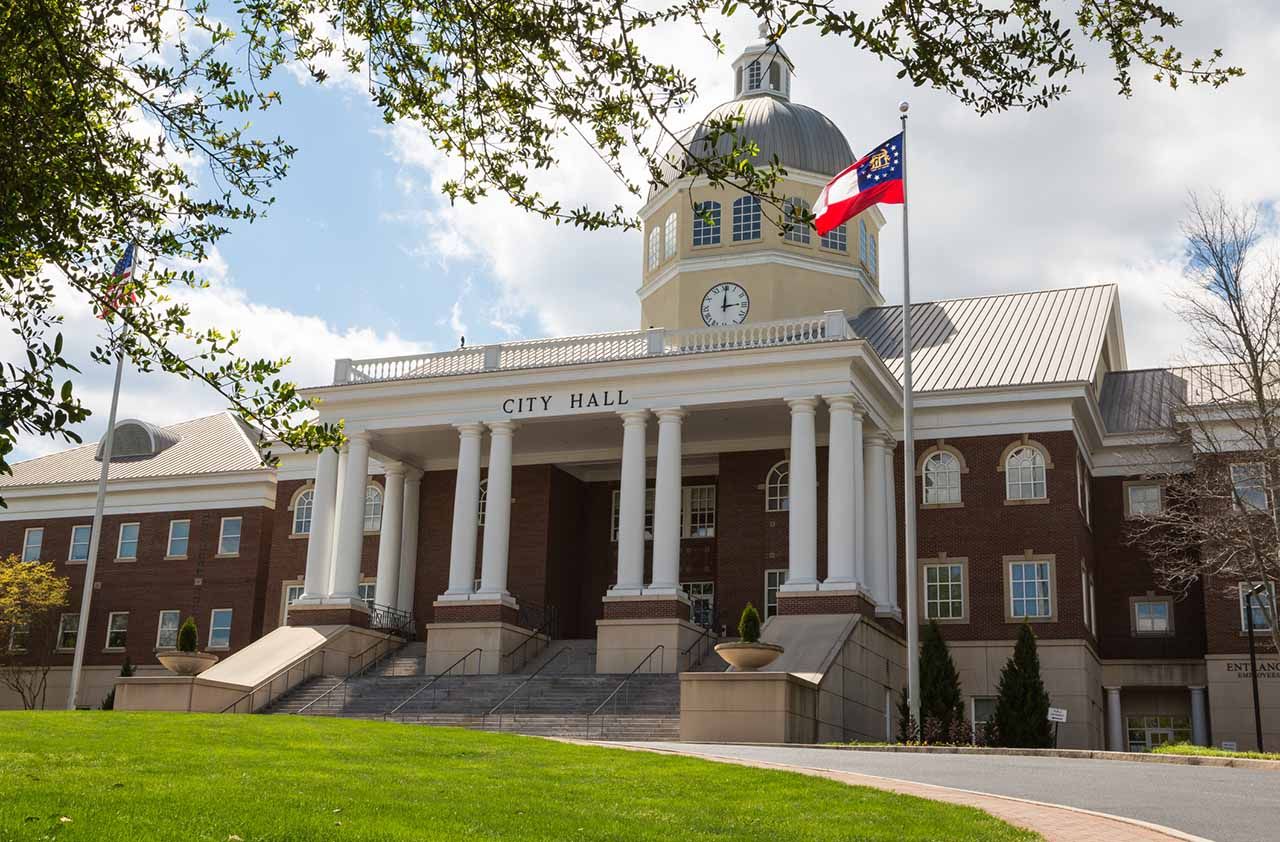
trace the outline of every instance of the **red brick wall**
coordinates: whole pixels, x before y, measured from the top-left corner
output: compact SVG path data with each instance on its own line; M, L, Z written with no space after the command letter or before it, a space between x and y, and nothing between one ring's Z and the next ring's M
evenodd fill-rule
M126 654L136 665L156 665L155 648L160 610L180 610L182 618L193 615L198 625L202 650L207 644L212 609L232 608L231 652L243 647L261 634L261 610L266 569L266 555L274 520L272 510L262 507L113 515L105 516L94 579L102 586L94 592L89 620L80 624L86 635L85 663L90 666L122 664ZM67 564L72 526L92 523L91 514L83 517L0 522L0 552L21 554L25 528L44 527L43 554L71 584L67 613L79 612L86 567L83 563ZM238 558L215 558L221 518L234 516L242 517L241 547ZM170 519L190 519L191 525L187 559L165 559ZM105 652L108 616L113 611L130 611L126 652ZM115 562L120 524L140 522L137 561ZM55 653L50 661L56 666L71 666L72 653Z
M1247 632L1243 630L1242 615L1238 593L1238 582L1211 578L1206 580L1203 590L1203 600L1205 619L1206 649L1209 654L1242 654L1248 651ZM1275 653L1275 647L1268 631L1255 632L1255 645L1258 652Z

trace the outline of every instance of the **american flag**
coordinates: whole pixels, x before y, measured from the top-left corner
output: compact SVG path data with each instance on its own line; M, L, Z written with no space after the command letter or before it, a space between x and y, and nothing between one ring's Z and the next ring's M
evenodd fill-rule
M114 268L111 281L105 290L105 298L109 307L98 308L97 316L108 321L112 314L122 309L125 304L137 303L137 296L129 286L135 267L135 244L129 244Z

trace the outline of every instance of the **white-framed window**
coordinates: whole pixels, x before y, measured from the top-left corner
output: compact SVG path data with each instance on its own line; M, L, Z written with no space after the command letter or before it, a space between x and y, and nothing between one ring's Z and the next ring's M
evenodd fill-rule
M1091 486L1089 469L1083 457L1077 453L1077 486L1078 506L1087 524L1091 525Z
M876 234L869 232L867 241L868 249L868 258L867 265L870 272L873 276L878 276L878 244Z
M304 584L300 583L285 583L282 587L282 598L280 614L280 625L287 625L287 619L289 607L301 597L305 590Z
M10 626L7 647L9 652L26 652L29 646L30 632L30 627L29 623L14 623Z
M1052 598L1052 565L1048 560L1031 559L1033 560L1012 561L1008 563L1010 617L1014 619L1047 619L1053 617Z
M761 238L761 223L762 215L759 199L754 196L744 196L735 200L732 207L732 238L734 242L756 240Z
M311 527L314 499L314 488L309 488L302 491L294 501L293 509L292 534L299 535L309 534Z
M176 648L178 631L180 624L180 612L176 610L163 610L159 612L156 642L156 650L171 650Z
M926 619L951 620L961 620L965 618L964 585L964 563L957 560L929 562L923 565L923 579L925 590Z
M1132 607L1131 623L1134 636L1161 636L1171 634L1173 630L1172 599L1165 597L1149 597L1135 598L1131 601Z
M763 67L758 59L749 63L745 69L746 75L746 89L749 91L760 90L762 86L763 74Z
M1038 448L1028 445L1023 445L1012 450L1007 457L1005 465L1007 500L1021 500L1042 499L1047 498L1046 465L1044 456Z
M365 532L378 532L380 529L383 505L383 494L381 488L371 483L366 486L365 497L363 528Z
M373 610L376 598L376 581L361 581L357 587L357 593L360 599L365 602L369 609ZM478 581L474 589L478 591L479 587Z
M696 582L683 582L680 586L690 598L690 620L701 627L710 627L714 622L714 582L708 581L700 581Z
M715 201L704 201L693 205L692 246L716 245L720 243L721 209L720 203Z
M1264 608L1270 609L1274 617L1274 612L1276 589L1275 583L1269 583L1268 587L1248 599L1248 593L1260 583L1254 582L1243 582L1238 585L1241 626L1241 631L1247 631L1248 627L1247 610L1247 605L1251 605L1252 609L1253 627L1255 631L1270 631L1270 626Z
M868 231L865 219L859 219L858 225L859 235L859 257L862 263L869 266L868 251Z
M488 484L487 477L480 482L479 488L477 518L477 525L481 527L485 526L485 522L487 503L487 488Z
M996 696L973 696L971 700L971 722L973 726L975 742L982 728L994 717L998 700Z
M1089 579L1087 569L1082 562L1081 569L1081 587L1083 614L1083 619L1085 626L1096 634L1096 629L1092 626L1091 611L1091 594L1089 588Z
M234 556L239 554L241 541L242 527L242 517L222 517L220 526L218 550L218 556Z
M1135 482L1125 484L1125 516L1131 518L1159 515L1163 510L1163 486L1157 482Z
M786 223L784 237L786 241L809 244L810 240L810 232L809 225L801 220L802 213L809 209L808 203L797 197L793 197L785 201L784 208Z
M650 230L648 237L648 269L654 269L659 265L661 258L661 230L655 227Z
M140 531L140 523L123 523L119 529L117 552L116 559L121 560L136 560Z
M32 562L39 561L42 553L42 546L44 533L44 529L39 527L25 529L24 536L22 558L23 562Z
M649 486L645 493L644 523L643 528L644 540L648 541L653 539L653 531L655 504L655 489ZM614 489L612 496L611 521L611 541L616 543L620 526L620 490Z
M1237 505L1255 511L1266 511L1268 507L1267 491L1265 481L1265 465L1261 463L1246 463L1230 465L1230 476Z
M213 609L211 612L208 641L208 648L212 650L224 650L230 648L233 609L225 608L223 609Z
M166 557L171 558L184 558L189 554L190 520L183 519L181 520L170 520L169 527Z
M937 450L926 457L922 469L922 500L925 505L938 505L957 504L961 502L961 465L959 459L951 452L944 450Z
M672 212L667 217L664 223L664 258L668 259L676 255L678 248L678 221L676 212Z
M767 474L765 484L765 510L769 512L778 512L789 511L789 460L782 460L772 466Z
M108 617L106 649L121 650L125 648L127 643L127 633L129 616L129 612L110 612Z
M820 245L824 248L844 253L848 248L848 229L847 223L839 226L831 230L826 234L822 235L820 239Z
M79 613L65 613L60 616L56 648L60 650L74 650L77 642L79 623Z
M716 487L712 485L699 485L682 488L682 538L710 538L715 536L716 514Z
M72 527L70 546L67 559L72 562L87 562L92 533L92 525L77 525Z
M1094 575L1090 574L1088 579L1089 607L1090 625L1096 635L1098 630L1097 613L1097 601Z
M778 593L782 585L786 583L789 570L785 569L770 569L765 571L765 594L763 619L767 620L777 612Z

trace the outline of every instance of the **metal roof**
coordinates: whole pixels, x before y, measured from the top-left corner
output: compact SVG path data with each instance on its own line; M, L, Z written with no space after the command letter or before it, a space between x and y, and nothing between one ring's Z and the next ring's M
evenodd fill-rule
M713 148L707 136L709 132L707 121L735 116L742 109L743 123L736 130L737 138L751 140L759 146L759 153L753 160L757 166L767 166L775 154L788 170L803 170L823 176L833 176L854 162L855 158L847 139L834 122L815 109L769 95L756 95L730 101L715 107L702 122L683 133L678 143L672 145L664 159L662 170L667 183L678 178L691 156L682 149L682 144L695 156L703 158L730 153L736 139L733 133L721 134Z
M112 480L236 472L264 468L252 435L238 419L226 412L216 414L160 428L163 432L177 438L175 442L153 456L112 461L109 475ZM0 488L22 486L90 482L98 481L101 465L96 457L99 445L95 442L64 451L14 464L12 476L0 476Z
M1115 285L1094 286L925 302L912 305L913 331L913 385L916 392L1091 381L1096 372L1117 295ZM856 333L869 341L897 378L902 379L902 322L900 305L867 309L851 322Z
M1173 371L1161 369L1109 372L1105 375L1099 400L1099 407L1107 433L1135 433L1169 429L1173 422L1175 409L1184 402L1187 394L1187 381Z

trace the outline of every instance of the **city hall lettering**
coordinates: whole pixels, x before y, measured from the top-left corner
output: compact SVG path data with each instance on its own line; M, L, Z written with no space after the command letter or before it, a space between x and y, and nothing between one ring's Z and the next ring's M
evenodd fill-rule
M509 415L539 412L550 412L556 409L566 408L570 410L627 406L630 400L625 397L624 390L618 389L598 392L577 392L566 395L539 395L507 398L502 404L503 412Z

